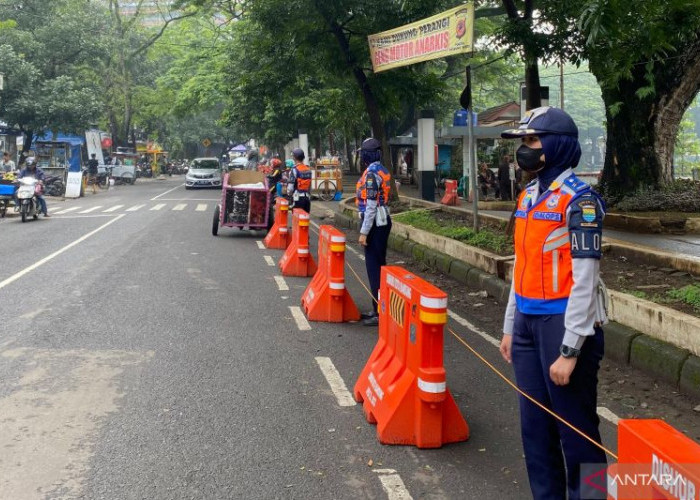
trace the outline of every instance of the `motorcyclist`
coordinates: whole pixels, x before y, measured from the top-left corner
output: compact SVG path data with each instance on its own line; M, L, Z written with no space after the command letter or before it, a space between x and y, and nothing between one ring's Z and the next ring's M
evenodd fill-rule
M36 160L34 157L28 157L25 162L25 168L20 171L18 178L20 179L26 177L33 177L43 185L45 178L45 174L41 168L37 167ZM42 195L37 194L37 200L39 204L41 213L43 213L44 217L50 217L48 213L46 201ZM19 202L15 193L15 211L19 211Z
M248 157L248 162L246 166L247 171L248 170L256 170L258 166L259 158L259 153L257 149L252 149L248 152L247 159Z

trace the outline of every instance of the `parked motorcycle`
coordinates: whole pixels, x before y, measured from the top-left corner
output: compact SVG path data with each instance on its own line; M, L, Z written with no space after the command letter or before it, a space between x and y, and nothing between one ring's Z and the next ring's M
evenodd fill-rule
M47 176L44 181L45 191L48 196L52 196L59 197L64 195L65 190L65 186L61 176Z
M33 177L24 177L19 180L20 184L17 194L22 223L26 222L29 217L33 217L35 220L39 218L40 208L38 197L39 196L43 195L43 185L40 181Z

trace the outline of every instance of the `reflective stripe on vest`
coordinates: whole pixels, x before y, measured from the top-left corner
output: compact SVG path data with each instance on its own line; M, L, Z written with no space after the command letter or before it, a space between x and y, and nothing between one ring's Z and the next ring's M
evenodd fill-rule
M519 195L515 219L515 231L514 242L516 258L514 272L514 289L518 310L525 314L560 314L565 312L573 283L571 254L566 213L570 201L582 191L590 189L586 184L575 190L562 183L535 201L537 193L537 186L529 187Z
M302 192L309 192L311 188L312 174L310 167L304 164L297 164L295 168L296 190Z

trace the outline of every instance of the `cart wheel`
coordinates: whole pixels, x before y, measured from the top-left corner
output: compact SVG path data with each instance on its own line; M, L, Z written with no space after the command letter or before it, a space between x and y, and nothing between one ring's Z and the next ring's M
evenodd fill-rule
M316 194L319 199L323 201L330 201L334 198L336 191L336 186L334 182L330 180L325 180L319 184L316 191Z
M220 209L218 205L217 206L214 213L214 214L212 226L212 235L217 237L218 233L219 223L220 213Z

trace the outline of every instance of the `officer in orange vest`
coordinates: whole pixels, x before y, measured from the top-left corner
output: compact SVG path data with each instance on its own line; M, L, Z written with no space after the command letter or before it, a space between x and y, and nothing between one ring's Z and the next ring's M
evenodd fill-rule
M366 168L356 185L356 203L362 222L360 232L359 243L364 247L366 267L374 302L372 311L361 315L365 326L374 326L378 325L377 307L381 276L381 267L386 265L386 258L389 236L392 225L388 204L391 177L387 169L381 163L381 143L373 138L369 138L362 142L360 150L362 165Z
M295 164L290 173L287 186L287 191L292 200L292 208L301 208L310 214L310 194L312 178L312 173L310 167L304 164L305 155L302 149L297 148L292 151L292 154Z
M597 374L603 354L603 332L600 326L606 319L597 299L598 290L604 204L599 195L573 173L581 156L577 127L569 115L557 108L541 107L528 112L517 129L505 131L501 137L522 139L516 155L520 169L538 175L519 196L515 216L515 265L500 350L503 357L513 364L517 385L525 392L598 443L600 439L597 411ZM588 470L580 464L599 464L597 471L605 466L606 456L602 450L521 396L520 401L521 432L531 490L535 499L571 499L589 498L582 480Z

